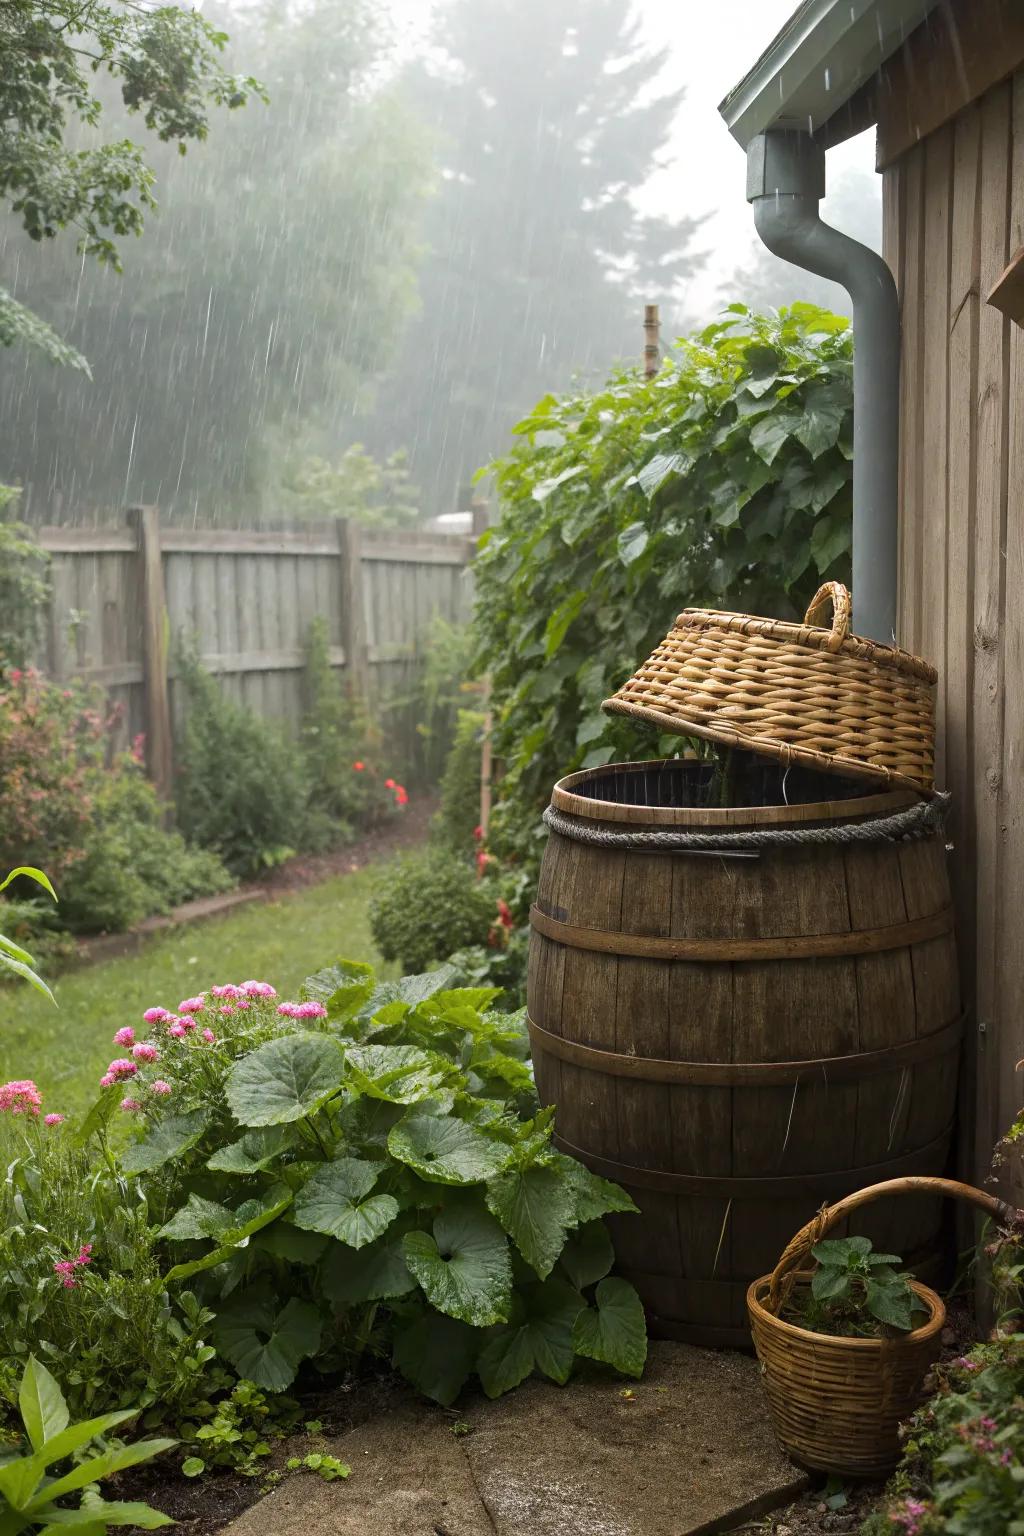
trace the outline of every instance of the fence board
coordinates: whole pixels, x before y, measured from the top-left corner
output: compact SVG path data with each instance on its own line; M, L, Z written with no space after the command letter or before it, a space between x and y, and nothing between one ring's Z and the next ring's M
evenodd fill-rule
M301 681L310 626L317 617L326 621L329 664L379 706L396 759L408 760L416 745L415 689L435 613L453 624L469 619L471 586L465 574L476 545L466 537L405 532L369 532L330 524L261 529L159 527L159 546L171 652L166 668L173 734L180 732L184 714L174 655L178 644L192 645L226 692L262 718L298 721L302 707ZM124 705L123 741L147 729L147 682L143 646L147 615L137 533L133 527L42 526L39 540L51 557L51 603L38 658L40 667L56 679L75 677L100 685Z

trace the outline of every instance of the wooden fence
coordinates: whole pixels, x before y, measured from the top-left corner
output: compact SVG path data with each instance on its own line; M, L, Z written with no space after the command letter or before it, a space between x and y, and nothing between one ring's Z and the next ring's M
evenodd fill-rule
M412 695L433 616L455 623L468 619L471 601L469 565L476 541L465 537L414 532L369 532L350 522L294 525L274 530L161 527L156 507L132 508L123 527L42 527L38 539L51 558L51 601L38 664L51 678L98 682L122 708L125 739L145 733L148 769L162 793L170 791L175 723L182 716L175 688L174 647L179 638L194 646L207 669L218 676L225 693L262 717L297 722L302 710L301 676L310 624L318 615L326 621L330 660L362 695L377 706ZM399 760L410 755L415 722L410 708L395 707L390 733Z

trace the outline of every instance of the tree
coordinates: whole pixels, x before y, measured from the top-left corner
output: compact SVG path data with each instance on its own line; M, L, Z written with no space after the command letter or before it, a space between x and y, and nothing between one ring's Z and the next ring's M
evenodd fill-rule
M430 253L423 270L421 315L409 330L368 435L379 452L407 446L413 475L432 511L452 510L459 484L506 443L510 427L541 392L567 386L576 370L605 372L615 357L639 353L643 298L665 300L696 261L689 248L698 221L640 217L631 198L653 172L681 94L652 91L666 57L644 46L628 0L445 0L438 14L434 46L408 83L441 141L442 182L427 228Z
M32 241L50 240L69 226L78 232L78 252L119 269L118 237L142 233L144 210L154 208L153 177L140 147L127 139L98 143L95 134L78 143L68 143L69 129L99 130L103 106L95 82L103 73L117 81L125 110L142 115L148 129L184 152L186 141L206 138L210 103L238 107L257 86L253 78L226 74L215 58L227 38L197 12L142 3L104 3L100 0L4 0L0 18L0 192ZM0 287L0 346L26 342L54 361L86 369L85 360L46 324Z
M269 104L244 116L233 134L183 160L157 141L149 149L162 194L154 231L118 279L106 272L79 272L69 260L21 269L19 298L44 299L70 338L91 360L96 383L25 363L0 385L0 465L31 483L33 505L59 492L67 503L118 506L129 500L156 501L173 513L211 517L279 511L276 490L285 460L335 452L347 442L353 415L415 295L418 212L429 182L428 150L396 92L381 80L389 45L371 0L264 0L219 14L231 28L233 50L253 63L265 82ZM8 265L15 250L10 233L3 244Z

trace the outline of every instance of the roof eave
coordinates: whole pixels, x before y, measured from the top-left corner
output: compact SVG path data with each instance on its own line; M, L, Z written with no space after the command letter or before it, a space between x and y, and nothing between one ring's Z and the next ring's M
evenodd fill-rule
M805 0L752 68L719 105L720 112L734 138L745 148L756 135L774 126L819 131L878 70L885 61L918 26L939 0Z

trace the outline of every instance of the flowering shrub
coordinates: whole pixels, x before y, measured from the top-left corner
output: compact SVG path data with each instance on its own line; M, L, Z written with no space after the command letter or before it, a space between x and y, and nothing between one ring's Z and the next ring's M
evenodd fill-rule
M1004 1536L1024 1529L1024 1333L1000 1335L939 1370L939 1390L910 1421L904 1459L883 1508L866 1523L864 1536Z
M491 1396L516 1385L535 1368L562 1382L582 1355L639 1375L646 1353L642 1306L628 1283L606 1278L613 1257L602 1214L633 1209L626 1194L551 1148L551 1111L537 1112L522 1016L492 1013L493 989L448 989L446 971L378 985L369 967L344 962L309 978L297 1000L280 1000L268 984L256 980L214 987L169 1009L155 1005L136 1028L123 1025L87 1125L108 1150L106 1127L127 1114L138 1129L114 1165L126 1186L139 1190L157 1227L163 1285L173 1299L188 1282L196 1305L212 1315L210 1334L221 1358L263 1391L285 1391L307 1358L326 1370L368 1349L390 1353L394 1363L422 1392L449 1403L474 1370ZM95 1268L91 1251L75 1279Z

